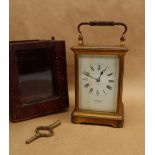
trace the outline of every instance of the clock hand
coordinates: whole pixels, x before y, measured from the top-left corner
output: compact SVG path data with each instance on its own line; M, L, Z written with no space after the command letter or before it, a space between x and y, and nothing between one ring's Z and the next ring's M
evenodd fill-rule
M83 72L83 74L96 80L98 80L96 78L90 75L86 72Z
M107 65L106 68L102 70L99 76L96 80L98 81L96 82L100 82L100 79L101 77L108 67Z
M101 72L99 77L98 78L99 80L100 78L103 74L104 70L101 71L103 72Z

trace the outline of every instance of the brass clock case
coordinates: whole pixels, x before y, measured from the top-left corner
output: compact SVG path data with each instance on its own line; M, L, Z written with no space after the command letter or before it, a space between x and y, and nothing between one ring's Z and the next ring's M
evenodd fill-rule
M80 26L82 25L99 26L107 26L111 23L110 27L116 25L115 22L88 22L90 23L79 24L78 28L79 34L79 46L74 46L71 48L74 54L75 58L75 107L73 113L72 111L71 120L74 123L98 124L102 125L106 125L116 127L118 128L123 127L124 119L124 108L122 100L123 83L124 63L124 57L128 50L122 43L122 41L125 41L125 37L124 35L127 30L127 28L125 24L125 30L122 35L120 39L121 41L121 45L119 46L89 46L84 44L83 41L83 36L80 30ZM79 97L80 97L79 92L80 91L79 84L79 59L81 55L85 55L93 57L94 56L100 56L104 57L109 56L115 56L118 58L119 62L118 82L117 99L117 107L115 112L109 112L105 110L98 111L92 110L84 110L80 108ZM117 24L121 26L123 24ZM94 23L93 24L93 25L90 24Z

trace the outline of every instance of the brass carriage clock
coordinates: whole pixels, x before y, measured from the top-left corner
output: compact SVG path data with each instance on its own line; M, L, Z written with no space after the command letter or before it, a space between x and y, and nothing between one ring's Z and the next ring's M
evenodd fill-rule
M96 22L95 21L91 22L81 23L78 25L79 39L79 46L75 46L71 48L73 50L75 57L75 108L72 114L72 123L82 123L99 124L111 126L116 127L123 127L124 117L124 111L122 99L123 78L124 62L124 57L128 49L124 46L125 40L125 34L127 31L127 27L124 23L109 21L100 21ZM84 45L83 40L83 36L80 28L82 25L97 26L112 26L119 25L124 27L124 31L121 36L120 40L121 42L119 46L88 46Z

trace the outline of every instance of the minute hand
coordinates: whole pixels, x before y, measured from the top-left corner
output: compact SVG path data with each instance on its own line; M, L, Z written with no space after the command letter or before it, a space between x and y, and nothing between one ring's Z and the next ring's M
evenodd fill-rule
M96 80L98 80L96 78L88 74L84 73L83 74Z

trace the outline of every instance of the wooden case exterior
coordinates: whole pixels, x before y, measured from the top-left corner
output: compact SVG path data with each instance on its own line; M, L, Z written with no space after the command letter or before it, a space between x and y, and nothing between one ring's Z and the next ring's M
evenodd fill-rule
M9 87L9 103L10 119L12 122L16 122L25 120L44 115L55 112L62 111L66 110L68 108L69 104L68 91L67 78L66 59L65 42L63 41L41 40L28 40L26 41L12 41L10 42L9 59L9 64L10 68L9 73L9 79L10 83ZM53 61L51 62L54 67L52 69L55 88L58 95L46 101L44 101L38 104L23 105L20 100L20 92L18 87L19 81L18 72L17 59L15 53L15 52L25 50L31 49L35 49L36 48L47 48L47 50L49 50L52 55L52 59Z
M75 57L75 108L73 112L72 113L71 119L73 123L82 123L106 125L121 128L119 127L123 127L124 119L124 109L122 100L123 82L124 62L124 57L126 53L129 50L125 47L118 46L110 47L112 46L103 47L99 47L83 46L80 46L76 47L72 47ZM83 54L86 55L113 55L118 56L119 60L119 80L118 85L117 104L117 108L116 112L104 112L88 111L79 109L79 67L79 56Z

